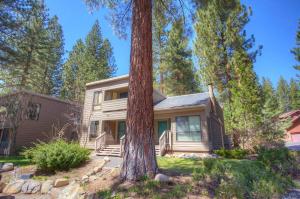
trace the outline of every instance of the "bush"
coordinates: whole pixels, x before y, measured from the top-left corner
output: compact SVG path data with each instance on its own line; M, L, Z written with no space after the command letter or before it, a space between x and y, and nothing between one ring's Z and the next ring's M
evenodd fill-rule
M193 179L198 181L201 180L203 185L210 189L214 191L216 198L276 198L285 192L288 188L292 186L292 182L289 178L278 175L273 172L265 167L263 163L259 161L224 159L204 159L203 164L196 168L193 174Z
M296 160L298 154L299 153L290 151L285 147L281 147L279 148L273 148L271 149L261 148L257 150L258 156L258 160L262 162L266 166L271 169L275 172L279 172L282 175L297 175L299 172L299 167Z
M27 158L33 163L37 165L38 168L44 171L69 170L71 168L76 167L88 160L90 152L88 149L82 148L79 144L75 143L68 143L63 140L57 140L49 143L44 143L42 142L35 145L35 146L24 151L23 154Z
M237 149L227 150L223 148L219 150L215 150L214 153L224 158L235 159L244 159L248 153L247 150L241 149Z

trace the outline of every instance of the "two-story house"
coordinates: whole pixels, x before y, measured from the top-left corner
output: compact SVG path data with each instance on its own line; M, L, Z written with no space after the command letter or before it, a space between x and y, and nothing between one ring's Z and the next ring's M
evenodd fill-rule
M162 155L171 152L209 152L214 149L224 147L224 136L223 113L221 108L215 98L211 88L209 92L199 93L187 95L167 97L154 88L153 94L154 114L154 126L156 150L158 155ZM124 139L126 139L126 117L127 107L128 85L129 76L126 75L93 82L86 84L85 102L84 103L81 144L86 147L91 149L95 149L98 155L121 155Z

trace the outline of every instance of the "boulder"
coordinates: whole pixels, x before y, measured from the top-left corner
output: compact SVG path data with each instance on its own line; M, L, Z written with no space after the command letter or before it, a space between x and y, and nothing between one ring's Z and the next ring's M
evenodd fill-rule
M38 193L36 192L40 191L41 187L41 183L39 181L33 180L29 180L25 182L22 187L21 190L22 193L30 194L33 193Z
M109 162L110 160L110 159L107 155L106 158L105 156L103 160L106 162Z
M85 174L88 176L94 175L95 174L93 170L90 171Z
M87 183L89 180L89 176L85 175L84 175L81 180L83 184L84 183Z
M42 194L46 194L50 192L49 191L52 189L53 185L53 182L54 184L53 180L47 180L44 182L43 183L41 187L41 192Z
M106 161L102 161L99 165L100 166L94 167L93 172L93 173L97 173L101 171L105 165L106 163Z
M64 178L58 178L60 179L56 179L54 183L54 187L60 187L65 186L69 184L69 180Z
M164 182L170 182L170 177L166 175L162 174L157 174L155 177L155 181Z
M32 178L33 177L33 173L29 173L25 174L21 174L19 177L19 179L27 180Z
M8 194L15 194L20 192L22 187L25 182L24 180L16 180L18 181L9 182L11 183L7 184L3 190L3 193Z
M80 185L81 184L75 183L77 182L72 182L59 193L58 198L59 199L84 199L85 197L85 193L83 189Z
M88 178L89 182L95 181L97 178L97 176L93 175Z
M1 181L0 184L0 193L2 193L4 188L5 188L6 185L7 184Z
M2 171L7 172L5 171L10 171L14 169L14 167L13 163L4 163L1 168Z

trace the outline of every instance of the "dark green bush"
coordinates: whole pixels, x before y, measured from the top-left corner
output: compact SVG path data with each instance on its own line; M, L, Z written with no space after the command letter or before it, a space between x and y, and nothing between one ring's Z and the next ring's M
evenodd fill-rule
M265 167L263 163L259 161L244 160L222 159L207 159L203 161L203 164L196 168L193 174L193 178L194 180L202 182L203 185L214 191L216 198L276 198L285 192L288 188L292 186L292 182L290 178L275 174L275 173Z
M281 147L279 148L275 148L269 149L263 148L257 149L258 157L257 159L262 162L266 166L271 169L275 172L278 172L283 175L297 175L299 172L299 168L298 164L296 160L298 154L299 153L290 151L285 147Z
M23 154L27 158L33 163L37 165L38 168L45 171L68 170L72 168L76 167L88 160L90 152L88 149L82 148L79 144L75 143L69 143L63 140L58 140L48 143L44 143L42 142L37 144L33 147L25 150Z
M224 158L235 159L244 159L248 153L247 150L241 149L234 149L228 150L223 148L219 150L215 150L214 153Z

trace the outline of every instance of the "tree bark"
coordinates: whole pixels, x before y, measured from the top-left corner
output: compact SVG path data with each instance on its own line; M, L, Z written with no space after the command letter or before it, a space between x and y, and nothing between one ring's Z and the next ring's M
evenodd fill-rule
M133 0L132 15L131 51L130 58L130 65L129 88L127 111L127 118L126 122L127 128L124 153L124 160L123 162L121 176L124 180L135 181L146 175L152 178L154 177L157 171L157 164L155 154L153 119L154 121L153 104L152 59L152 4L151 0Z

